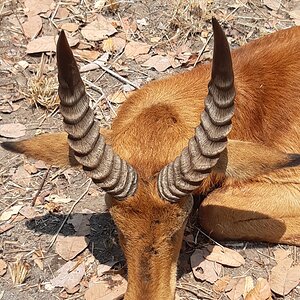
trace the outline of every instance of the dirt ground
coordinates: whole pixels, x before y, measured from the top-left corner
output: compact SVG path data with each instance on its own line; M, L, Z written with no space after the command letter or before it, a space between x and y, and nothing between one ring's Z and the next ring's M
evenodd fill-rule
M14 285L9 271L0 278L0 299L7 300L37 299L41 300L60 299L83 299L89 281L97 272L97 267L108 261L117 262L115 269L122 274L126 268L124 258L118 244L116 229L105 205L104 194L93 183L86 194L87 178L80 170L45 166L36 166L35 161L16 154L7 152L0 148L0 213L18 204L28 205L39 191L39 202L35 208L36 216L32 218L19 214L8 221L15 227L0 234L0 258L10 264L20 257L29 264L30 270L24 284ZM181 47L188 47L192 54L189 62L182 63L178 68L170 68L160 72L156 70L143 67L141 61L128 59L121 53L113 54L108 60L107 65L136 85L141 85L151 80L170 74L190 69L198 56L201 62L210 59L212 46L210 38L211 30L210 20L213 15L223 22L224 29L232 48L242 45L249 41L272 32L295 25L289 14L295 7L297 1L282 1L278 10L264 6L263 1L230 0L226 1L197 1L208 5L202 8L190 6L193 1L163 1L135 0L133 1L121 1L116 9L103 8L101 15L115 19L143 20L138 22L138 28L130 38L134 40L148 43L156 53L165 53L175 51ZM31 80L35 77L43 60L45 65L42 72L46 78L56 78L55 55L48 52L44 55L40 53L26 54L26 47L31 39L24 35L22 24L27 20L26 3L22 1L1 0L0 9L0 124L20 123L26 126L26 134L23 138L42 133L62 130L61 116L56 106L45 108L38 103L32 104ZM79 259L91 258L77 292L67 293L64 288L49 289L47 284L53 278L55 272L66 262L55 252L55 245L49 249L50 241L59 231L59 235L68 236L76 234L74 226L68 222L59 230L71 207L84 192L83 197L74 208L72 214L81 214L90 217L89 246L79 255ZM221 276L228 275L238 278L247 276L268 278L274 264L273 251L278 248L290 250L294 263L300 262L300 248L293 246L273 245L261 243L228 242L221 244L237 251L245 258L245 264L238 268L223 267ZM196 229L194 223L190 222L185 236L192 234L198 244L191 243L187 238L183 243L179 264L177 293L180 299L229 299L225 292L218 293L213 290L212 284L196 280L191 270L189 257L196 248L214 243ZM120 104L106 101L107 96L121 90L131 90L131 86L99 68L82 74L84 78L103 88L101 93L89 85L88 90L93 97L97 116L103 127L109 127ZM58 31L54 24L59 25L64 22L53 17L57 6L68 9L69 14L67 18L83 27L91 16L100 12L94 9L94 1L80 1L58 2L42 15L43 26L38 36L56 35ZM50 194L71 198L71 202L61 204L53 210L42 201ZM273 299L300 299L300 285L284 297L273 294ZM31 255L35 250L43 254L43 271L39 267ZM92 42L92 49L104 53L101 42ZM80 65L88 64L92 60L79 58ZM25 62L29 65L24 68L21 62ZM6 137L0 137L0 141L6 141ZM42 185L47 172L47 178ZM118 68L113 64L118 63Z

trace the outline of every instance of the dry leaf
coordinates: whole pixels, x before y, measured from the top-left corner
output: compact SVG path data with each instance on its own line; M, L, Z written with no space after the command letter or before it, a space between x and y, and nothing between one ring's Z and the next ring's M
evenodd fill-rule
M82 236L89 235L90 233L90 223L89 221L91 217L91 215L88 215L80 213L81 214L74 214L68 221L69 224L72 224L76 232L77 237L78 236Z
M244 293L246 280L244 276L243 278L235 279L237 278L232 279L228 284L225 290L227 292L226 294L229 298L231 300L239 300L239 299L243 294Z
M113 267L116 263L117 262L109 261L111 262L107 262L104 264L100 264L97 269L97 274L100 278L102 276Z
M69 290L72 290L79 284L85 273L85 268L83 263L82 263L77 266L77 262L69 261L60 268L56 273L57 274L50 282L53 286L58 287L63 287Z
M287 295L288 293L300 283L300 265L297 265L292 267L293 259L291 258L286 258L282 260L273 268L272 268L270 276L270 284L271 288L275 293L280 295L283 296Z
M267 6L269 8L273 10L278 10L280 8L281 0L263 0L263 4Z
M192 255L191 258L191 265L193 272L194 276L198 279L203 280L201 281L205 280L211 283L214 283L219 277L219 275L221 271L221 265L215 262L209 261L204 258L208 255L208 250L206 249L196 249Z
M60 28L67 31L71 32L75 32L77 29L78 31L79 25L75 23L65 23L61 25Z
M245 276L245 285L243 294L243 298L245 298L248 293L254 288L254 284L253 279L251 276L247 276L246 278Z
M293 10L289 12L291 18L293 18L296 25L300 25L300 7L298 7Z
M136 20L135 20L131 18L126 17L121 19L121 24L123 29L127 36L127 34L129 34L134 33L137 29L137 24Z
M149 51L151 47L152 46L146 43L131 41L125 47L125 48L124 52L127 58L134 58L141 54L147 54Z
M39 268L39 269L43 271L44 269L44 264L42 258L41 260L42 255L37 255L40 254L36 251L32 254L32 258L34 262Z
M53 6L55 4L53 0L25 0L24 4L25 4L26 9L28 17L29 16L33 16L37 15L41 13L45 13L49 11Z
M89 24L83 28L82 28L81 32L84 38L90 41L100 41L117 32L115 28L111 23L111 22L104 17L100 15L99 15L97 19Z
M44 52L55 52L56 50L55 37L53 36L44 36L33 40L28 43L26 53L30 54Z
M272 295L271 291L270 286L267 280L263 278L258 278L256 286L249 292L245 298L245 300L272 300Z
M69 15L69 10L67 8L63 7L59 7L55 15L55 19L66 19Z
M225 275L227 276L224 276L216 281L213 286L213 290L218 293L223 293L225 290L227 286L231 279L231 276L229 275Z
M103 41L103 43L102 47L103 51L112 53L115 52L122 52L126 44L126 42L123 38L117 37L111 37L113 38L109 38Z
M153 56L142 64L142 66L150 68L155 68L157 71L162 72L172 66L172 64L169 56L155 55Z
M47 203L44 206L44 207L49 213L53 213L61 211L62 207L61 205L51 202ZM40 198L39 200L41 200Z
M118 91L113 94L108 96L108 100L113 103L120 104L126 101L127 97L125 93L121 91Z
M31 206L25 205L27 206L22 207L19 212L26 218L28 219L32 219L36 217L37 213L37 211Z
M88 290L86 291L85 296L85 300L120 300L125 293L127 288L127 281L122 277L120 275L112 276L113 284L110 280L110 282L103 281L98 283L92 283Z
M15 182L21 185L25 185L26 186L30 183L31 179L31 178L30 174L26 171L23 165L20 165L17 169L15 173L13 174L12 179Z
M77 55L83 59L90 61L94 61L95 60L100 56L100 52L99 51L89 50L84 50L76 49L75 51L74 49L74 54Z
M89 241L89 239L88 239L83 236L59 236L56 243L56 253L60 255L63 259L67 261L72 259L75 257L85 249L87 248Z
M38 170L37 170L36 166L28 163L26 163L24 164L24 168L29 174L33 174L37 173Z
M276 262L278 263L282 260L286 258L291 254L290 250L287 250L281 249L280 248L273 251Z
M9 138L17 138L21 137L25 135L26 129L25 125L18 123L10 123L6 124L0 125L0 136L6 137Z
M56 194L52 194L48 196L45 199L50 202L57 203L64 203L62 204L68 203L72 201L72 199L68 197L62 196Z
M15 226L11 224L3 224L1 225L0 226L0 234L1 234L13 228Z
M5 221L9 220L12 216L18 214L20 210L23 206L24 205L16 205L12 207L3 212L0 217L0 221Z
M24 30L24 34L31 39L37 36L38 35L42 28L42 20L40 16L36 15L35 16L29 17L27 21L22 24L23 30Z
M244 264L245 262L244 258L237 252L234 250L216 245L217 246L209 246L207 247L210 252L211 252L206 258L206 259L220 263L220 264L232 267L238 267Z
M0 276L2 276L6 273L7 269L7 263L2 259L0 259Z

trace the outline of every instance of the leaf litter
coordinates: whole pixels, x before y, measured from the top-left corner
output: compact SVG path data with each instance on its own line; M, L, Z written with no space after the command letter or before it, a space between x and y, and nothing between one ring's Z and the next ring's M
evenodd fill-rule
M146 74L144 82L152 79L152 72L165 72L181 65L186 68L194 65L202 46L208 39L210 30L207 26L207 22L213 14L222 20L228 13L228 6L238 10L232 14L225 25L229 39L234 45L238 45L259 35L263 35L273 30L268 27L268 22L278 28L282 28L281 21L288 27L288 18L292 19L296 24L300 24L300 7L296 2L286 3L285 1L263 0L260 7L245 0L243 5L231 2L226 7L217 1L201 1L195 4L190 1L179 1L171 12L167 24L157 20L153 23L154 15L143 16L142 12L137 18L117 10L127 5L120 2L98 0L90 6L87 14L81 11L90 5L85 2L81 8L77 0L58 4L50 0L24 0L24 10L18 10L19 19L9 15L12 29L23 33L27 39L24 43L20 41L30 56L23 56L16 64L26 72L32 72L34 59L43 53L47 54L46 64L52 65L52 69L42 70L45 79L52 76L53 66L52 56L55 51L55 41L57 37L57 31L49 29L49 23L68 32L68 39L74 49L75 57L80 63L80 70L91 71L100 67L96 64L87 64L103 57L106 66L130 79L131 73L135 76ZM247 300L270 299L270 290L268 281L262 278L258 279L254 287L252 276L245 276L245 266L257 262L244 255L246 262L237 252L211 247L207 248L212 252L204 257L199 249L195 250L191 258L194 276L203 283L214 282L211 288L217 293L225 293L233 299L239 295ZM293 289L297 281L298 264L296 259L290 264L292 252L278 248L274 253L276 264L271 271L270 282L275 293L294 296L298 289ZM78 255L84 256L88 242L84 236L91 234L88 215L78 213L66 222L74 227L75 233L69 240L59 236L57 243L59 251L68 263L79 263L72 261L77 259ZM32 176L49 166L25 165L12 168L13 184L20 184L21 188L33 184ZM26 205L16 214L12 214L0 227L0 235L13 234L15 230L8 231L19 224L8 223L16 220L35 219L39 212ZM57 108L58 100L55 95L49 96L41 93L46 90L55 91L57 83L40 85L34 92L40 97L33 97L29 92L24 97L37 99L31 103L40 104L48 109ZM104 292L110 285L103 279L110 278L109 272L113 259L93 269L97 271L96 281L100 279ZM121 86L112 85L114 89L109 91L110 103L116 107L126 101ZM25 126L20 131L10 118L7 123L11 124L7 134L0 131L0 135L7 138L23 137L26 132ZM63 211L68 204L63 201L59 204L51 201L40 207L45 210L47 209L56 216L57 211ZM12 102L3 104L0 99L0 112L14 115L22 106ZM89 299L98 299L98 288L92 276L85 280L91 284L85 297L95 297ZM36 267L43 270L44 254L36 250L31 256ZM16 265L23 281L27 278L30 267L23 262ZM31 87L37 87L44 78L33 81L29 73L25 73ZM112 299L120 297L125 289L120 287L121 293L103 295L101 299ZM200 57L205 61L209 57L211 48L209 44ZM239 28L239 34L233 32L236 20L246 25ZM248 30L253 24L249 21L252 15L257 18L255 22L256 30ZM41 192L41 204L49 193L49 190ZM251 10L244 17L239 6ZM77 291L80 281L75 287L68 286L68 291ZM172 36L168 31L173 26L174 31ZM189 243L189 247L196 247L195 243ZM50 97L54 105L48 105ZM77 184L72 175L72 184ZM15 35L15 43L20 35ZM247 39L242 39L243 32ZM221 267L221 272L214 272ZM195 51L194 43L198 43ZM0 71L2 61L0 55ZM60 296L68 297L67 293ZM93 259L91 266L95 267ZM85 268L85 274L90 271ZM79 247L73 246L78 242ZM6 13L6 6L2 12ZM282 9L286 10L282 16ZM116 282L123 282L120 278ZM197 11L198 17L193 13ZM255 13L251 14L254 7ZM92 288L93 283L96 287Z

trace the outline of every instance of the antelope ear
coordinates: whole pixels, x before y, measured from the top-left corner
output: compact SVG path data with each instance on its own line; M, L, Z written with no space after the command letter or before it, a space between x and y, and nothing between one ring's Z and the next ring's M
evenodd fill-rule
M228 147L223 151L217 164L213 170L215 172L225 174L226 176L233 177L244 180L252 178L256 176L265 174L271 171L284 168L295 167L300 165L300 154L291 154L282 152L274 148L256 143L234 140L228 140Z

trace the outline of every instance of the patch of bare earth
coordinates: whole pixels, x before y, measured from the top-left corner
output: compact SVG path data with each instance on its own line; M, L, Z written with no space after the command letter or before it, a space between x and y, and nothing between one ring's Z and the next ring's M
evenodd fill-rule
M300 8L297 1L272 0L256 1L237 0L219 1L202 0L140 1L88 1L73 0L62 2L51 0L4 0L0 4L0 139L23 138L47 132L62 131L61 115L58 110L57 86L55 56L55 42L59 29L64 29L71 43L98 118L103 127L109 127L120 105L125 101L127 93L153 79L190 69L195 65L211 58L211 17L215 16L222 24L232 48L237 47L266 34L300 23ZM105 205L103 192L90 182L80 170L50 166L0 149L0 299L7 300L40 299L101 299L97 294L97 281L103 280L102 292L107 286L113 287L111 298L121 295L126 287L126 266L117 239L116 229ZM224 243L219 247L202 233L192 220L187 227L179 263L177 299L243 299L251 289L251 294L266 291L263 299L300 299L300 289L297 277L300 258L299 247L239 242ZM274 279L285 284L274 286ZM271 294L269 283L273 285ZM208 258L207 253L215 254Z

